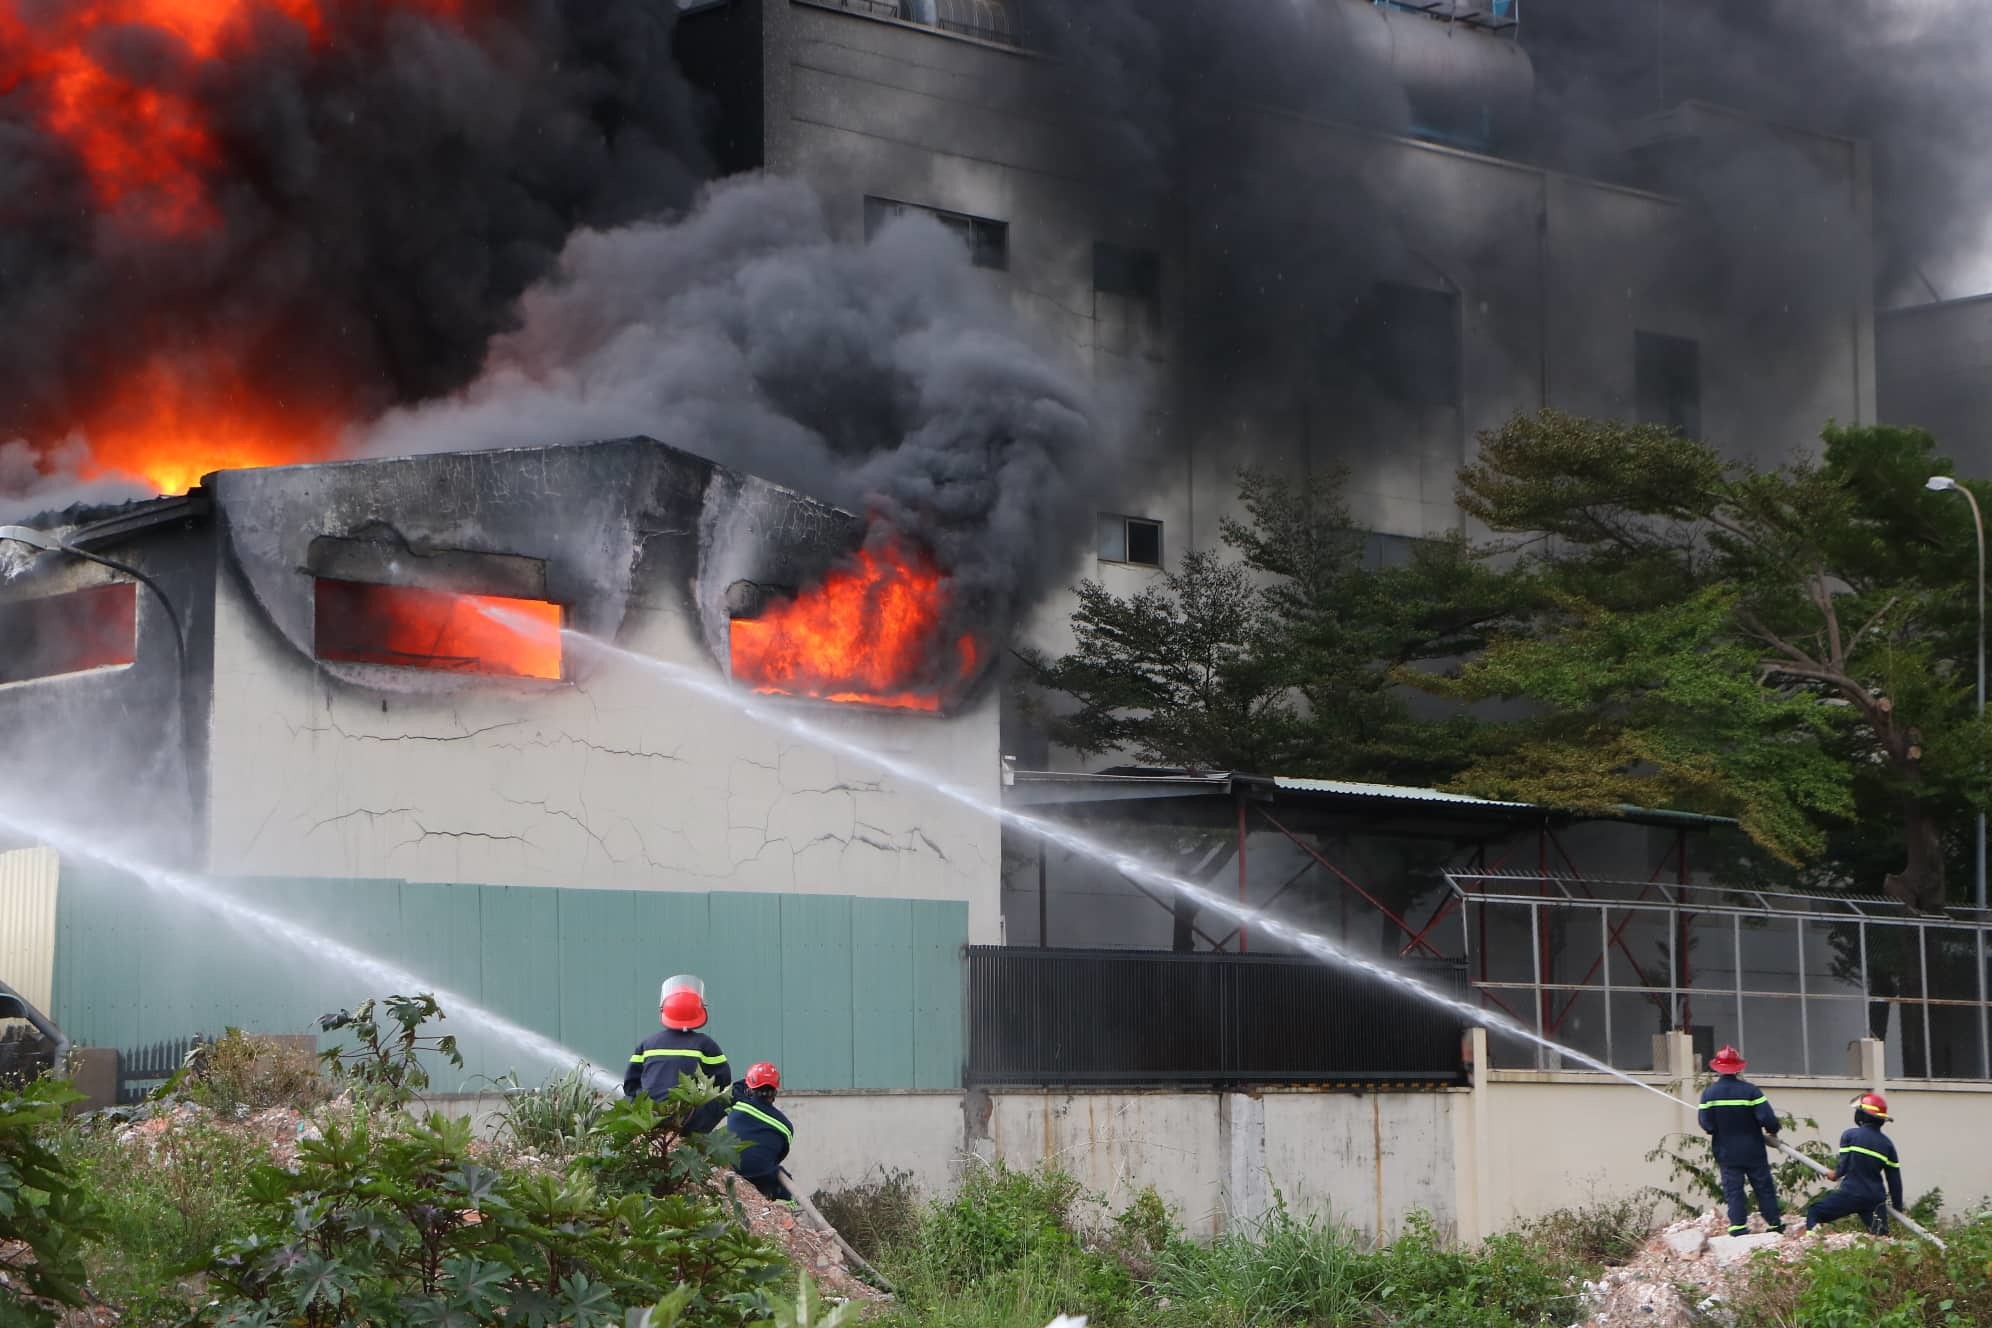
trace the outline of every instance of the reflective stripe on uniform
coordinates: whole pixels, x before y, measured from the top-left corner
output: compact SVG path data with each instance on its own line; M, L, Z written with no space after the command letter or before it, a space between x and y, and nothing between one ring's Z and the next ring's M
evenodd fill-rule
M1889 1166L1899 1167L1901 1163L1876 1151L1857 1146L1848 1145L1843 1147L1839 1150L1841 1154L1852 1152L1862 1154L1876 1159Z
M631 1057L631 1064L641 1063L654 1058L677 1057L696 1059L707 1065L715 1065L726 1064L727 1058L723 1055L708 1055L691 1048L665 1048L648 1050Z
M792 1130L776 1118L745 1102L736 1102L730 1110L745 1113L776 1129L793 1144Z
M1714 1107L1753 1107L1767 1104L1767 1097L1760 1097L1753 1100L1717 1100L1705 1101L1700 1104L1703 1108Z

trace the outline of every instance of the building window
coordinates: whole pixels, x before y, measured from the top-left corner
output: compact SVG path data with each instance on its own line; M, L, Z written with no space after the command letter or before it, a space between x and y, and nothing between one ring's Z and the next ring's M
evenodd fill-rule
M1101 514L1098 527L1098 556L1101 561L1149 567L1161 567L1161 522L1112 514Z
M0 684L128 666L136 659L136 586L129 582L114 582L66 593L0 604L0 673Z
M1699 438L1701 397L1698 341L1637 330L1635 337L1636 406L1638 423L1664 425L1690 438Z
M546 601L454 593L441 590L320 578L315 583L315 655L320 660L414 668L478 675L559 679L562 675L561 607Z
M900 215L917 214L929 216L963 241L975 266L995 270L1008 270L1007 222L999 221L868 196L864 199L865 233L868 241L890 220Z
M1094 244L1093 257L1094 313L1097 345L1115 354L1131 354L1151 350L1161 330L1161 259L1155 251L1101 242Z
M1389 399L1424 406L1458 407L1459 402L1461 357L1458 300L1453 292L1387 282L1378 284L1359 300L1343 337L1348 353L1381 393Z
M1412 537L1369 531L1364 537L1363 566L1367 571L1379 571L1410 566L1418 541Z

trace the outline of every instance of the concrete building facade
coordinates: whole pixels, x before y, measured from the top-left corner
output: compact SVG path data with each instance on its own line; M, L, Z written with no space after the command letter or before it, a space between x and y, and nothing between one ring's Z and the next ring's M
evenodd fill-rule
M57 877L11 890L7 909L37 925L7 961L29 977L77 1044L127 1048L237 1025L273 1033L309 1032L319 1014L376 991L387 975L337 959L313 939L254 933L199 893L216 892L374 958L613 1067L653 1024L656 984L672 971L708 979L720 1034L813 1087L906 1088L960 1084L963 944L997 942L1000 839L993 813L935 791L939 783L994 805L999 783L995 708L985 689L943 714L760 696L758 719L730 701L730 635L743 588L804 586L861 536L856 518L644 439L224 473L194 495L107 513L72 513L50 533L120 563L161 589L100 606L93 591L137 588L128 575L61 552L39 555L0 592L0 613L35 628L24 676L0 687L0 723L11 753L47 772L0 803L0 833L55 849ZM790 716L924 773L900 778L788 733L769 716ZM546 1069L488 1037L471 1037L471 1076ZM477 604L550 616L497 637ZM507 653L524 639L544 654L523 664ZM176 645L169 601L188 634Z
M680 32L682 64L718 101L722 164L806 178L853 237L897 208L927 210L954 228L1046 337L1089 361L1102 379L1134 376L1150 387L1121 492L1100 497L1102 528L1081 573L1126 591L1191 550L1218 545L1220 519L1237 515L1236 470L1251 463L1290 473L1345 466L1351 507L1388 543L1460 529L1453 479L1483 430L1540 407L1677 424L1738 455L1773 460L1814 444L1824 423L1875 419L1869 163L1863 146L1691 104L1638 124L1626 137L1624 183L1575 176L1501 153L1511 134L1465 135L1422 128L1424 45L1452 64L1444 84L1498 131L1530 116L1532 76L1526 52L1500 23L1471 28L1363 0L1328 0L1361 19L1351 30L1393 57L1412 109L1400 133L1361 129L1260 104L1186 107L1178 150L1191 165L1153 208L1102 184L1086 133L1103 114L1002 3L976 6L985 26L968 29L923 4L887 0L734 0L689 13ZM1737 282L1702 269L1712 235L1693 186L1749 159L1766 180L1803 178L1803 198L1752 200L1765 227L1840 246L1839 261L1807 276L1804 306L1743 319L1725 304ZM1280 245L1294 252L1264 255L1266 319L1306 322L1312 332L1281 331L1255 372L1211 358L1240 315L1226 291L1233 246ZM1238 228L1246 188L1276 188L1286 209L1270 235ZM1069 644L1069 598L1045 604L1031 634L1049 649ZM1282 307L1279 284L1346 303L1344 308ZM1137 520L1133 545L1117 517Z

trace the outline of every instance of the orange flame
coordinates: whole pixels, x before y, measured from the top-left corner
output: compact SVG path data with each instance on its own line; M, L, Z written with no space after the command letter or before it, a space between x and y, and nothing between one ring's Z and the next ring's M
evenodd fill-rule
M200 66L243 58L287 22L315 47L330 39L321 0L0 0L0 97L19 102L73 152L104 217L115 224L177 239L197 239L218 221L207 185L223 164L217 142L192 91ZM101 399L87 405L73 423L89 450L86 478L123 474L149 481L161 492L180 492L210 470L311 460L333 453L344 412L330 399L312 403L270 398L216 352L157 356L108 382ZM130 46L115 39L126 29L150 29L166 57L141 73L119 52ZM400 9L458 17L471 0L392 0Z
M562 610L557 604L498 596L459 594L422 588L322 579L316 582L314 652L322 660L408 667L472 674L550 679L562 677Z
M142 83L119 67L108 38L121 28L147 27L172 39L188 63L225 60L253 46L257 18L278 17L299 25L314 45L325 37L318 0L70 0L43 6L32 21L23 14L23 0L0 0L0 94L24 86L37 91L42 124L75 150L104 209L166 231L195 230L214 222L202 177L217 161L214 141L194 100L179 88ZM450 15L458 14L463 0L401 0L406 7Z
M954 677L936 680L935 660L948 657L937 639L947 602L944 579L927 557L908 554L890 540L881 548L863 549L852 567L832 570L817 588L768 608L756 619L733 619L730 625L731 672L758 691L888 707L934 711L940 709L942 687L972 678L978 657L976 640L965 634L952 643Z
M85 408L79 426L90 447L84 475L93 479L119 474L142 478L162 493L180 493L198 482L203 474L220 469L286 464L325 457L335 452L339 432L337 408L330 403L264 399L234 367L212 356L161 356L128 373Z

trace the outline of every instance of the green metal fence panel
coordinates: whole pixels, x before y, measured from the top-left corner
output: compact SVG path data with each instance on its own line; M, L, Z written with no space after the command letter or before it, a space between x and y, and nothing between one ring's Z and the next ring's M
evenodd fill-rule
M559 890L524 887L487 887L482 896L483 1005L498 1016L548 1036L558 1037L562 989L559 946ZM480 1039L476 1062L466 1055L465 1073L470 1076L495 1077L515 1068L517 1057L505 1058L502 1049L489 1047Z
M707 1030L726 1052L736 1076L756 1061L768 1060L784 1066L787 1059L786 1032L790 990L782 957L782 922L781 895L715 892L709 898L709 935L703 954L691 954L685 967L669 970L695 973L705 981L712 1020Z
M781 900L781 967L787 1000L782 1031L783 1073L799 1086L824 1089L853 1088L853 1025L852 900L846 896L782 895Z
M658 983L674 972L692 972L706 980L714 1034L740 1073L756 1059L780 1063L786 1086L805 1089L959 1087L966 905L951 902L747 893L639 892L286 878L231 880L225 890L261 912L300 925L405 970L416 990L437 990L445 1006L469 1000L568 1047L619 1077L634 1043L655 1029ZM52 1014L79 1045L133 1048L232 1026L269 1034L315 1032L319 1015L382 994L379 975L354 972L161 896L118 874L64 866L59 893ZM514 1068L530 1082L549 1069L500 1041L474 1034L462 1015L439 1029L460 1036L467 1061L462 1075L433 1066L439 1090L473 1088Z
M559 921L560 1021L557 1035L562 1042L618 1077L636 1039L631 1034L655 1001L643 999L644 940L638 916L641 897L634 892L558 891Z
M912 962L915 1066L912 1087L927 1089L957 1088L963 1084L966 984L963 948L968 929L968 911L966 902L936 901L917 904L913 915L914 943Z
M914 1034L915 1030L913 948L915 910L923 906L904 900L853 899L851 905L852 1016L855 1030L851 1076L854 1084L915 1084Z

